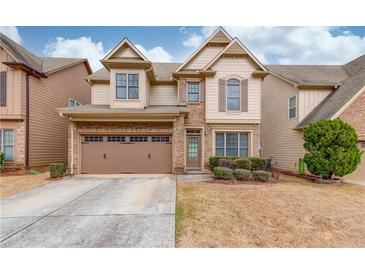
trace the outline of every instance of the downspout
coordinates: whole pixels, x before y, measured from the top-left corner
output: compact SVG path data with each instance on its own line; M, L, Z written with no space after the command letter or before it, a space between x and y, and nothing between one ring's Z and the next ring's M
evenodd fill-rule
M29 164L29 123L30 103L30 95L29 80L29 76L32 74L27 73L26 76L26 94L25 92L26 102L25 127L25 169L30 169Z

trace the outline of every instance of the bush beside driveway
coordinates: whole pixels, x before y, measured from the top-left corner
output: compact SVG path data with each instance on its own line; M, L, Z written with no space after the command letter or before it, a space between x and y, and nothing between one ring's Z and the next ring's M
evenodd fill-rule
M335 185L318 185L303 179L283 175L279 183L256 185L226 185L206 183L191 184L187 183L178 183L177 188L176 227L176 247L365 247L365 187L353 184Z

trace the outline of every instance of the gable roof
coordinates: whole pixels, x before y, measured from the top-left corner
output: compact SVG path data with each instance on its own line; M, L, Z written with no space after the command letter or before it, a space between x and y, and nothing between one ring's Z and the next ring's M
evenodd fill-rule
M338 65L267 65L266 67L274 74L282 77L297 85L302 85L323 86L327 85L331 86L335 86L339 85L342 81L348 77L348 75L343 67Z
M227 43L231 41L232 41L232 37L225 31L223 27L219 27L211 36L206 39L204 43L191 54L176 70L177 73L179 71L193 59L193 57L197 55L210 41L214 40L214 39L217 35L221 36L222 35L227 38Z
M9 65L18 66L25 66L32 70L36 71L40 76L45 77L50 74L55 72L69 67L81 63L85 63L87 69L90 74L92 73L90 66L86 58L69 58L47 57L39 57L34 54L17 43L2 33L0 33L0 45L14 58L16 62L3 62Z
M304 128L309 125L309 123L323 119L331 119L338 118L341 113L360 95L365 91L365 54L344 65L268 65L267 67L274 75L297 85L297 87L304 86L332 86L336 88L302 120L297 124L296 129Z
M141 57L141 59L145 61L149 61L132 43L125 37L108 53L106 55L102 60L107 60L111 58L119 49L125 45L128 45L137 55Z
M267 70L263 64L245 47L237 37L235 37L230 43L230 44L225 47L221 52L204 67L204 70L209 68L225 53L234 48L237 49L237 47L242 49L246 55L247 54L259 67L259 68L263 70L263 71L267 71Z

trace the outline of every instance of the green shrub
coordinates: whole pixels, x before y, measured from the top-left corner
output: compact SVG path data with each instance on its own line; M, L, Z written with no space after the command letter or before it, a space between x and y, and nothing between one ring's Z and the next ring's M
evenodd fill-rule
M229 180L234 178L233 174L233 170L225 167L215 167L213 171L214 175L215 178Z
M2 172L4 164L5 158L5 153L4 152L0 152L0 172Z
M312 174L319 175L324 179L331 179L334 175L341 176L341 177L353 172L357 167L360 162L362 153L357 146L357 140L358 138L356 132L351 125L338 119L333 120L321 120L310 124L304 133L304 147L307 152L303 159L307 168Z
M251 168L251 161L247 158L240 158L235 160L234 161L235 165L237 169L243 169L250 170Z
M298 167L298 171L300 174L304 174L305 172L305 164L303 159L301 157L299 160Z
M242 180L244 181L249 180L251 176L251 172L250 170L242 169L235 169L233 172L234 177L238 180Z
M232 169L235 169L236 167L234 161L235 160L229 159L219 159L218 162L218 167L224 167Z
M266 160L261 158L255 157L249 157L249 159L251 162L251 170L266 170L267 162Z
M55 178L62 177L65 175L67 169L65 164L63 163L54 163L49 166L50 176L51 178Z
M255 180L256 181L263 182L267 182L269 180L270 176L270 172L269 172L262 170L254 170L256 171L252 171L252 175Z
M234 160L240 158L238 157L229 157L211 156L213 157L209 157L209 167L212 172L216 166L217 167L218 167L218 163L219 159L229 159Z

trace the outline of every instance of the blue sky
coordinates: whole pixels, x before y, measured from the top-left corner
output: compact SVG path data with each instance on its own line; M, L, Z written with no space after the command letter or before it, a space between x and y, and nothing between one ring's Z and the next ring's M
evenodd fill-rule
M131 42L137 45L140 50L152 61L181 62L187 58L217 27L181 27L177 26L169 27L99 27L0 27L0 30L37 55L45 56L74 57L87 57L94 69L101 68L98 60L124 37L128 37ZM262 63L279 64L340 64L345 63L365 53L365 27L230 27L224 27L232 37L237 36L256 56Z

